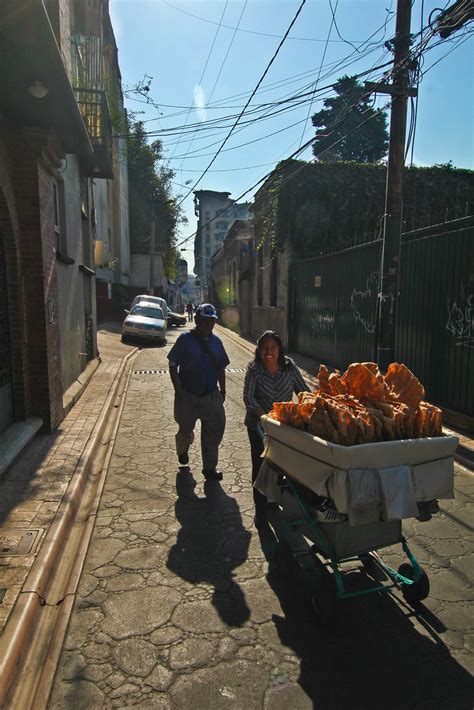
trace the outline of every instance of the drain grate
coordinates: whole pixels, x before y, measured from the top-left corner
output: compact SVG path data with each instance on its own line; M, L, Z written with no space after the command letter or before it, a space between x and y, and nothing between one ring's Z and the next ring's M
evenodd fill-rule
M160 375L169 374L169 369L149 369L151 370L143 369L138 370L133 370L133 374L138 375ZM226 373L246 373L246 368L225 368Z
M167 369L159 369L147 370L142 369L138 370L133 370L133 374L144 375L158 375L169 374L169 370Z
M0 533L0 557L5 556L22 556L32 554L35 545L39 538L42 529L38 529L4 528Z

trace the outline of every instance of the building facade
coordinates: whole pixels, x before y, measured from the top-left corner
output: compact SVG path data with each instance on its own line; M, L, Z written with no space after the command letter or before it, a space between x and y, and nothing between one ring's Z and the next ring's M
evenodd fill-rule
M207 190L194 191L195 199L195 214L198 218L197 228L194 246L195 258L195 265L194 270L200 286L200 300L204 301L209 298L209 288L211 269L211 259L225 239L229 225L235 220L246 220L250 218L250 203L237 203L230 198L230 193Z
M107 0L95 0L85 3L80 0L6 0L0 6L0 58L5 76L0 103L0 434L14 422L32 418L41 419L45 430L54 431L64 416L68 390L96 355L96 290L94 248L98 224L109 207L96 200L95 187L113 178L112 149L112 132L105 91L94 85L89 71L94 59L102 57L103 46L97 39L109 22Z

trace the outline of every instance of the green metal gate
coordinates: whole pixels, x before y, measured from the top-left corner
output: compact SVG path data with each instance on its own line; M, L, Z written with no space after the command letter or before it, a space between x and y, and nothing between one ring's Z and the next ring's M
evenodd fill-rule
M474 228L470 228L402 241L399 309L395 351L397 360L408 365L424 384L428 399L454 411L474 417ZM340 252L294 263L290 273L290 310L289 317L290 349L342 370L351 362L375 360L377 336L376 314L381 250L381 241Z

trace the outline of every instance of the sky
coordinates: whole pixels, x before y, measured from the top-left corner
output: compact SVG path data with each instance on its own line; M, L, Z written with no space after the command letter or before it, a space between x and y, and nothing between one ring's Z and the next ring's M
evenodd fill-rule
M180 226L178 237L191 274L193 266L193 235L196 225L191 188L227 191L235 200L271 171L278 161L292 154L315 135L310 116L323 108L323 99L335 94L331 87L342 75L369 72L361 80L379 81L387 68L374 69L394 59L385 44L395 33L396 0L306 0L285 41L279 46L301 4L301 0L110 0L110 12L118 46L126 108L144 121L151 140L162 140L165 165L174 170L173 187L189 223ZM413 0L411 27L414 48L423 49L418 98L409 109L408 124L414 123L414 137L409 146L406 163L423 166L452 162L455 167L474 169L474 59L472 22L443 42L429 27L439 8L451 5L443 0ZM130 90L146 76L151 78L148 104L144 98ZM376 95L373 107L382 109L389 103L388 95ZM311 161L313 152L309 146L299 157ZM239 120L239 116L258 84L258 89ZM304 92L307 96L274 105ZM241 201L251 200L255 187ZM259 82L277 52L263 80Z

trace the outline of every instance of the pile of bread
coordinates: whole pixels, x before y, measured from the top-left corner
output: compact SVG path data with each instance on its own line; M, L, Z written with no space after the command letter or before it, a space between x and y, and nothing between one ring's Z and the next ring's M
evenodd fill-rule
M425 391L421 383L404 364L391 363L386 374L382 375L376 363L352 363L341 377L339 371L329 374L327 367L322 364L319 370L319 388L313 392L303 392L298 395L298 402L275 402L269 416L278 421L307 431L330 442L347 446L381 441L438 436L442 435L442 413L440 409L424 401Z

